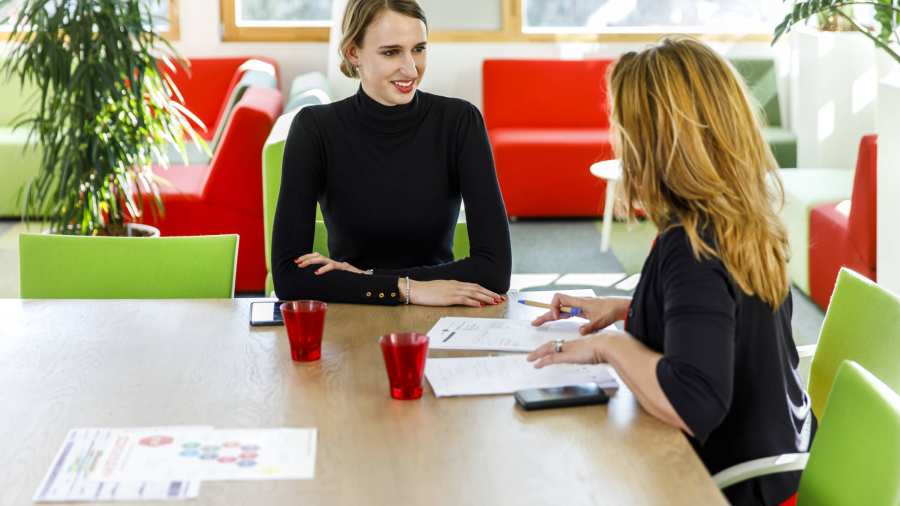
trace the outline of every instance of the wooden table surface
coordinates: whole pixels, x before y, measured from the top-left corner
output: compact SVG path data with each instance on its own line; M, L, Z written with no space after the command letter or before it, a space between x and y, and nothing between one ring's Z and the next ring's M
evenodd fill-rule
M515 304L479 309L400 306L389 308L331 304L327 314L322 360L304 364L292 362L283 327L250 328L248 324L250 300L30 301L0 298L0 424L3 464L0 476L0 505L28 505L69 428L180 425L211 425L222 428L315 427L319 430L314 480L299 481L205 482L194 504L337 505L710 505L726 503L683 434L643 412L627 389L620 389L609 405L527 412L517 409L511 395L436 399L428 387L420 401L392 401L377 337L392 331L427 331L442 315L529 318L540 310Z

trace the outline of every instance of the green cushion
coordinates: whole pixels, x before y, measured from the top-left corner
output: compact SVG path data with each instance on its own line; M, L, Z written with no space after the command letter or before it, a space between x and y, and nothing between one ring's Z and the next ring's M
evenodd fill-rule
M812 208L820 204L845 200L850 198L854 174L853 170L833 169L794 169L779 171L785 190L785 203L780 215L787 229L791 252L791 256L788 266L791 279L803 292L810 294L808 267L809 249L809 221Z
M165 237L149 238L127 237L97 237L39 234L20 234L19 239L20 279L21 298L137 299L192 298L229 298L233 296L238 240L237 234L190 237Z
M28 115L39 106L37 88L30 84L26 84L24 88L19 84L18 76L14 76L10 79L5 75L0 75L0 110L0 126L12 126L20 120L23 114Z
M776 127L763 127L763 135L765 140L772 150L774 156L780 168L797 168L797 135L787 129Z
M15 130L5 127L0 127L0 180L0 216L9 217L20 216L22 209L20 205L19 196L24 186L39 173L41 160L41 151L34 147L26 147L28 133L23 127Z
M732 59L731 61L737 71L744 79L750 94L760 106L764 115L765 124L769 126L778 127L782 125L776 75L775 61L770 59Z
M850 270L841 269L822 327L810 368L808 387L814 413L822 417L826 400L839 367L844 360L856 361L893 389L900 392L900 298L868 279Z
M839 369L811 448L807 465L801 476L797 498L797 506L830 505L900 505L900 397L871 373L855 362L845 361Z

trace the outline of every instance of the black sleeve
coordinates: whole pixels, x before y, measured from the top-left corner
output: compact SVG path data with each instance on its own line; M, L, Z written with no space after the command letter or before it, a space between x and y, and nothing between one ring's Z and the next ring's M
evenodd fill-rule
M294 117L285 145L281 185L274 220L271 252L273 279L277 296L282 300L315 299L331 302L398 304L400 300L398 289L398 277L393 275L364 275L341 271L333 271L317 277L313 272L321 266L316 265L300 269L293 263L293 259L312 251L315 227L315 211L318 198L324 186L325 170L324 148L312 109L304 108Z
M663 298L664 338L664 355L658 364L656 372L662 389L676 411L691 430L697 440L703 443L709 435L723 420L731 405L734 372L736 292L727 271L720 260L712 258L700 260L695 259L683 229L667 233L666 241L661 241L660 277Z
M506 293L509 288L511 272L511 248L507 217L495 170L492 152L481 113L474 105L467 103L459 122L456 143L458 150L456 164L462 198L465 206L470 246L470 257L436 266L427 266L393 270L377 270L376 274L387 274L410 277L419 281L447 279L476 283L496 293Z

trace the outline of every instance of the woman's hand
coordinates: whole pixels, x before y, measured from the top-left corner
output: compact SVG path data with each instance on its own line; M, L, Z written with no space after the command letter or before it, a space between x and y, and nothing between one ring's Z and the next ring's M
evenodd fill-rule
M583 311L579 316L589 320L587 324L582 325L579 330L583 336L605 328L617 321L623 319L630 302L629 298L605 297L592 298L578 297L573 297L561 294L555 294L552 300L550 311L532 321L532 325L539 326L547 322L570 317L570 314L560 312L561 306L578 307Z
M314 252L299 257L294 260L295 265L301 268L313 265L322 264L322 266L314 272L318 276L334 270L342 270L359 274L368 274L361 270L346 262L339 262Z
M541 368L547 365L561 363L584 364L598 364L606 361L603 354L603 347L609 336L605 333L601 333L594 336L580 339L562 342L560 352L556 351L556 341L551 341L542 345L527 356L528 362L535 362L535 368Z
M476 284L451 280L420 281L410 280L409 285L411 295L410 303L425 306L446 306L459 305L475 307L482 307L486 305L493 305L501 303L506 298ZM406 282L404 277L399 280L398 286L404 298L410 297L406 292Z

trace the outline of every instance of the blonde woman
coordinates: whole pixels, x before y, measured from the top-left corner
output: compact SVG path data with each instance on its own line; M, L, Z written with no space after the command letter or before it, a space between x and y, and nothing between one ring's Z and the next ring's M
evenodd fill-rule
M774 212L781 193L774 160L765 142L743 85L727 62L704 44L688 38L667 38L652 47L623 55L612 70L608 81L615 150L622 163L625 201L632 210L639 204L660 231L646 262L632 299L554 297L553 310L535 320L535 325L560 318L560 305L581 307L589 321L581 331L586 335L625 319L625 331L604 331L575 341L546 343L528 356L539 367L557 363L610 363L649 414L684 431L711 474L743 461L775 454L808 451L817 424L796 370L798 358L791 332L792 304L786 267L788 251L785 229ZM781 504L797 490L798 472L759 478L725 489L733 504Z
M427 62L427 20L422 10L415 0L349 0L343 17L342 72L361 81L357 95L334 103L304 108L294 118L285 146L281 185L273 228L272 264L275 290L280 299L316 298L328 301L390 305L404 303L437 306L459 305L478 306L501 303L510 281L511 257L508 223L495 172L490 146L481 114L472 104L458 99L442 97L419 90ZM466 204L471 256L454 262L452 242L461 200ZM330 259L312 252L316 203L321 206L328 232Z

